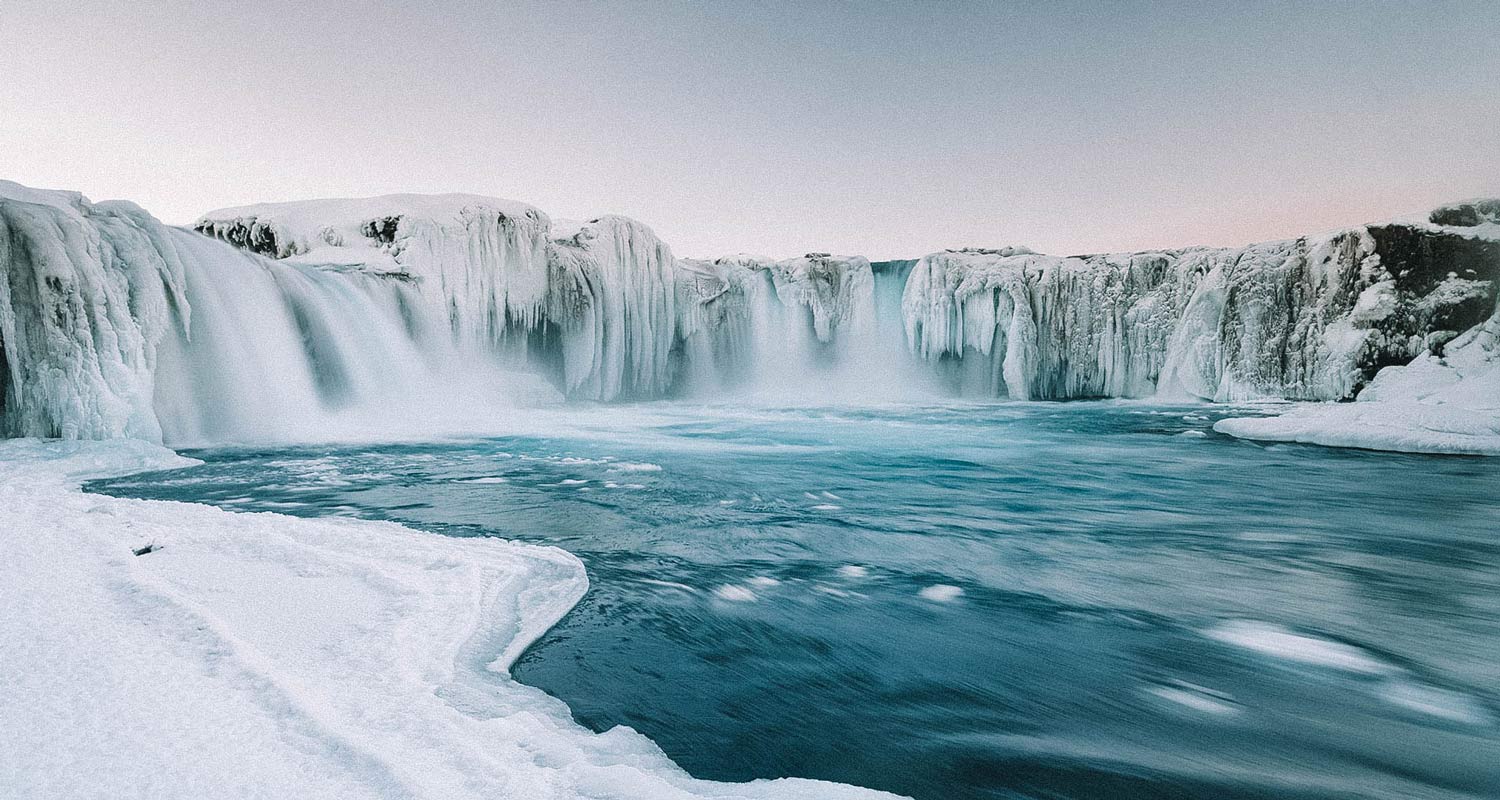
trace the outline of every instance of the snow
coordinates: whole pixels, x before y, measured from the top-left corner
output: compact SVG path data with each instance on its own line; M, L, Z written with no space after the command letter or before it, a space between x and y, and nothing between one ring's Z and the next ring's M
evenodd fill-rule
M26 203L51 206L65 212L75 213L82 212L88 201L81 193L73 191L37 189L6 180L0 180L0 200L13 200Z
M1500 308L1489 320L1448 343L1442 356L1424 354L1405 366L1386 367L1353 403L1302 406L1275 417L1226 419L1216 423L1214 430L1242 438L1409 452L1500 455Z
M723 784L691 779L648 740L625 727L594 735L575 724L561 702L510 679L507 670L524 648L571 607L588 586L581 563L563 551L487 538L455 538L412 531L390 523L232 513L199 505L106 498L77 491L83 478L191 464L169 451L134 440L80 443L15 440L0 444L0 526L7 556L0 563L0 600L10 612L0 617L0 665L8 680L0 699L0 770L7 796L189 798L235 796L322 798L868 798L890 796L836 784L790 779ZM148 543L157 549L139 556L131 554Z

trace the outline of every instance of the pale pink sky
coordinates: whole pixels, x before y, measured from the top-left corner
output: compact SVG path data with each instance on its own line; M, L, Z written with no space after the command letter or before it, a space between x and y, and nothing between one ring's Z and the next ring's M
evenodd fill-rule
M1279 238L1421 210L1443 201L1500 192L1500 3L1023 3L535 3L72 2L8 1L0 18L0 179L136 201L167 222L186 222L212 208L258 201L388 193L464 191L528 201L561 218L620 212L646 221L683 256L742 251L787 255L818 250L903 258L946 247L1024 244L1046 252L1071 253Z

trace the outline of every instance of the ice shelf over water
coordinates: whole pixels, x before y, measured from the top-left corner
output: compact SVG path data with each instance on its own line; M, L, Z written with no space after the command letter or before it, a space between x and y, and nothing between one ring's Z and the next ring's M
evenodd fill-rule
M617 215L564 224L525 204L468 195L408 195L256 205L210 212L190 230L166 227L134 205L0 183L0 431L6 435L93 438L131 436L170 444L295 438L401 424L443 429L563 395L594 402L732 393L870 401L936 394L1023 399L1154 396L1215 401L1352 399L1385 367L1446 360L1445 347L1492 316L1500 291L1500 204L1483 200L1443 207L1426 217L1247 246L1056 258L1020 248L949 250L907 263L817 253L785 260L743 255L706 260L677 259L646 225ZM1465 431L1492 424L1488 407L1425 402L1427 418L1466 408ZM1262 424L1225 426L1226 432L1270 431Z
M644 800L703 798L890 798L889 794L797 778L726 784L692 779L644 737L625 727L594 735L574 722L563 703L509 678L508 669L521 652L574 604L588 586L581 562L561 550L493 539L435 536L388 523L237 513L192 504L107 498L78 491L82 479L193 463L161 448L135 440L74 442L0 441L0 523L7 555L0 563L0 633L7 684L0 696L0 794L21 798L239 796L349 798L632 798Z

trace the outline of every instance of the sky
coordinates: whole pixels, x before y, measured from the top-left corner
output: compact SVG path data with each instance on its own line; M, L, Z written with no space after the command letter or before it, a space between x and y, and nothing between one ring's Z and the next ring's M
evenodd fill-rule
M817 250L882 258L914 257L947 247L1020 245L1067 254L1276 239L1420 211L1446 201L1500 194L1500 2L991 3L563 2L120 2L3 0L0 33L0 177L36 187L78 189L93 199L132 199L168 223L188 223L207 210L255 202L407 192L469 192L526 201L561 219L620 213L645 221L683 257L748 252L784 257Z

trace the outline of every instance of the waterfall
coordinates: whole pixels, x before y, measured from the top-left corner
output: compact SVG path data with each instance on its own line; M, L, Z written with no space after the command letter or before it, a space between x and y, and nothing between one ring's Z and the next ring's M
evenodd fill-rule
M958 395L1022 400L1113 397L1341 399L1351 397L1379 368L1431 352L1488 317L1500 286L1500 242L1484 227L1405 222L1248 246L1070 257L1041 256L1023 248L948 250L913 261L877 262L819 252L784 260L742 255L706 260L677 259L646 225L617 215L564 224L525 204L466 195L414 195L254 206L209 213L191 229L167 227L129 202L92 203L76 193L39 191L0 181L0 435L82 438L134 437L175 444L480 431L541 402L754 397L810 402L885 401Z

